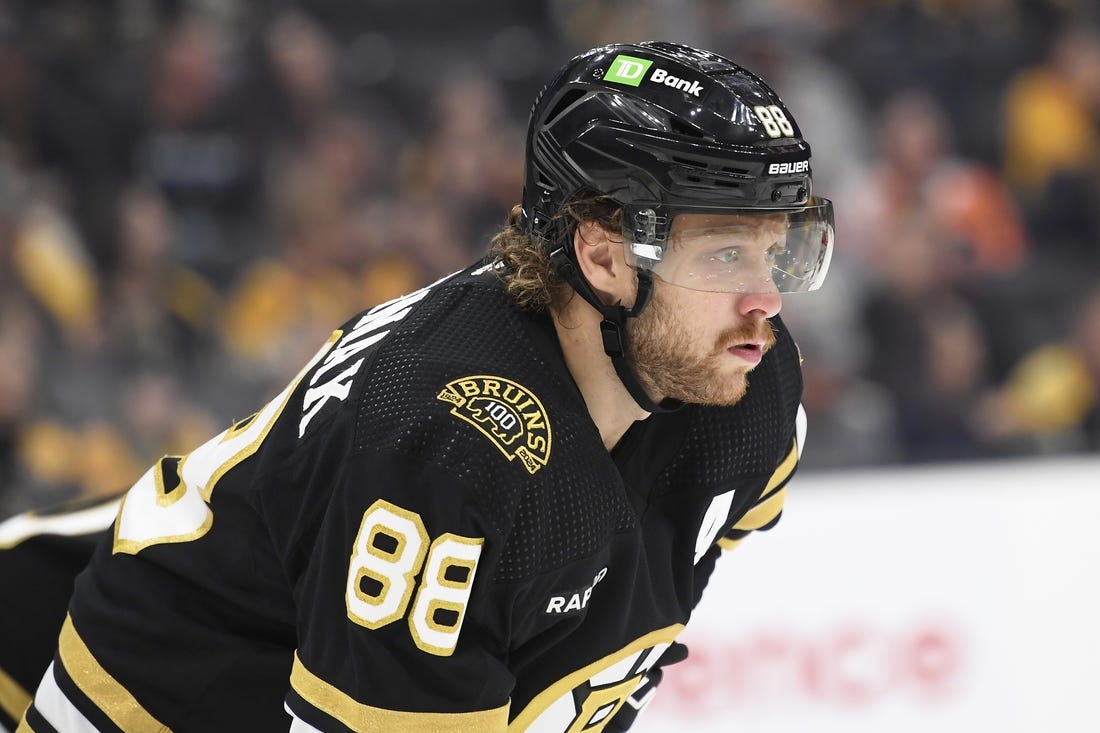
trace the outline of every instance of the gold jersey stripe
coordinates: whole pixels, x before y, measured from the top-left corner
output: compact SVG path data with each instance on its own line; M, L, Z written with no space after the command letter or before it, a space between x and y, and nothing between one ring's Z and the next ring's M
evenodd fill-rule
M129 733L171 733L170 729L147 712L125 687L104 670L80 637L72 622L71 617L67 615L61 631L59 641L59 653L62 664L66 672L81 691L118 726Z
M24 717L19 723L16 729L15 733L36 733L26 720L25 715Z
M554 703L592 678L596 674L629 657L651 648L660 643L672 643L684 628L684 624L674 624L651 632L637 639L616 652L569 674L536 695L511 723L508 730L518 732L526 730ZM589 730L603 730L600 726Z
M291 686L303 699L355 731L384 731L388 733L460 733L471 731L490 733L494 731L506 731L509 708L507 703L495 709L461 713L422 713L393 710L375 707L358 702L346 693L318 677L307 669L295 653L291 676Z
M8 674L0 667L0 707L12 720L19 720L31 702L31 695L25 690Z
M733 530L755 530L766 525L777 517L782 509L785 498L786 486L755 506L750 510L734 525Z
M797 465L799 456L796 441L792 441L792 448L773 473L762 493L761 499L731 528L735 530L748 531L756 530L774 520L781 510L785 497L785 482L789 479ZM733 550L742 540L723 537L717 542L723 550ZM784 486L778 493L773 493L779 486Z
M717 544L725 551L729 551L734 549L740 545L744 538L734 539L726 537L720 537Z
M786 457L776 469L772 475L761 496L762 498L767 496L789 478L793 472L798 462L798 457L797 444L792 444L792 448Z

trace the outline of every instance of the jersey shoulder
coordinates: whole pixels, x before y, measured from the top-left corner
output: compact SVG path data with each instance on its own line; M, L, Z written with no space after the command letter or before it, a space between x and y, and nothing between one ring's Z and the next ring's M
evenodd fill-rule
M295 441L298 460L334 473L340 468L362 466L376 477L386 474L406 481L411 464L430 468L419 475L439 501L429 511L474 511L503 545L494 571L499 579L525 577L600 548L609 534L632 524L619 477L556 346L548 347L540 335L536 317L513 306L496 274L483 267L463 271L421 290L357 315L338 330L326 353L304 373L288 404L296 406L280 428L278 442ZM580 538L566 546L558 535Z
M364 382L356 423L356 449L389 451L441 468L461 483L504 542L494 573L497 580L517 580L597 551L611 534L633 524L619 476L556 349L542 348L531 316L513 306L495 275L488 273L456 279L411 315L384 345ZM559 541L566 536L574 538L570 544Z
M733 407L696 407L681 451L667 470L667 480L673 484L709 485L714 486L735 481L769 476L792 449L803 386L800 355L791 334L777 316L771 320L777 340L757 368L749 374L746 395Z

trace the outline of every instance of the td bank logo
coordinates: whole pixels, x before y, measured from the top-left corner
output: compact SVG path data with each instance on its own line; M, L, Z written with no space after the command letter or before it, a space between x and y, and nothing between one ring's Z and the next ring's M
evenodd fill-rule
M606 81L615 82L637 87L642 81L649 67L653 64L652 60L633 57L628 55L620 54L613 59L607 73L604 77Z

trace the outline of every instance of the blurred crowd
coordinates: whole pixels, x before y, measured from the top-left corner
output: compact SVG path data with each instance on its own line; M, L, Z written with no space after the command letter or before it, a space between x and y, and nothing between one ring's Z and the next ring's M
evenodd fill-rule
M310 2L5 0L0 3L0 514L126 487L158 456L188 451L280 390L334 327L361 309L418 287L474 260L520 198L526 114L541 84L569 56L600 43L660 38L713 48L759 72L780 91L814 148L815 191L836 201L838 250L823 291L785 298L784 314L803 350L811 434L804 457L805 470L1100 450L1100 15L1091 0L708 0L683 4L672 0L440 3L423 0L331 0Z

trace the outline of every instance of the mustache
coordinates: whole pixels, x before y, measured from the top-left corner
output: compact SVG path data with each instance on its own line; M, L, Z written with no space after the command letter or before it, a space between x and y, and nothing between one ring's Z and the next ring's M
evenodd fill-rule
M765 353L774 346L776 339L775 331L769 321L763 319L756 322L745 323L722 332L717 339L719 353L737 345L748 342L762 342L761 353Z

